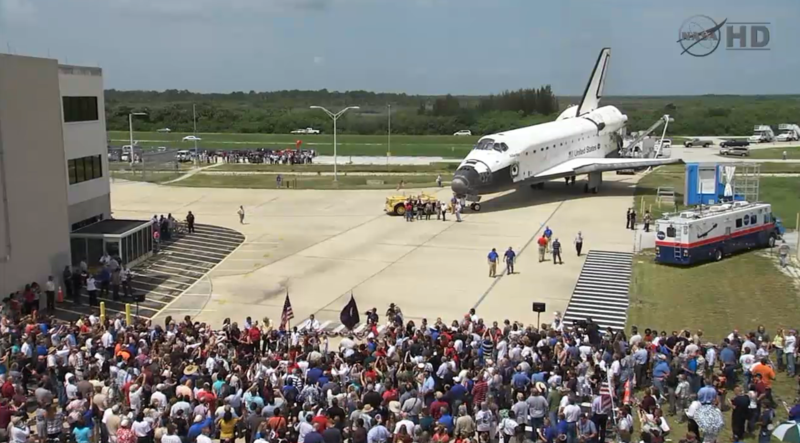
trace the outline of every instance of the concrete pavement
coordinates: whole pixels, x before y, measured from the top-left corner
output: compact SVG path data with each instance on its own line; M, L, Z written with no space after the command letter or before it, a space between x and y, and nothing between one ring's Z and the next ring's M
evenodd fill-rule
M548 183L544 190L521 189L484 198L481 213L464 212L464 222L425 220L409 223L383 213L384 199L394 191L341 191L208 189L186 188L119 181L113 184L112 203L115 218L149 218L154 214L171 213L181 220L190 209L198 222L237 229L247 237L243 244L209 273L203 288L212 294L198 318L219 325L225 317L239 322L246 317L279 319L286 292L290 293L296 323L315 313L321 321L338 322L339 313L353 291L361 312L376 306L382 315L391 302L399 304L407 317L452 320L462 317L472 306L489 322L509 318L531 323L537 318L531 311L532 301L548 303L541 321L550 321L553 311L564 312L584 259L575 256L572 240L578 231L584 232L584 250L633 251L633 232L624 229L624 213L632 203L633 184L639 177L605 174L605 184L599 195L584 195L582 182L568 188L560 181ZM564 246L564 265L538 262L535 240L548 225ZM511 245L518 253L517 273L489 279L486 256L493 246L501 253ZM192 297L182 297L162 311L157 317L180 314L194 308ZM239 224L236 209L242 204L247 214L244 225ZM449 189L429 189L445 201L450 195Z

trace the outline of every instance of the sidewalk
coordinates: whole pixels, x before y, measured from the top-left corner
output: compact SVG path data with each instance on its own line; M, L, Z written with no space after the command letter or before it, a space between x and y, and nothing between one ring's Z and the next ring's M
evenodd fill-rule
M202 167L193 169L189 171L185 174L173 180L162 183L163 184L170 184L182 181L200 172L219 166L224 163L217 163L209 165Z

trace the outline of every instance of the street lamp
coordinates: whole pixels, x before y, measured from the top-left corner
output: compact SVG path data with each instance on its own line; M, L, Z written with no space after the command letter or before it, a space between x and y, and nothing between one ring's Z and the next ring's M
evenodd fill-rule
M325 112L328 116L332 118L333 122L334 138L334 181L338 181L337 166L337 119L341 116L347 111L351 109L360 109L360 106L353 106L345 108L338 112L334 113L321 106L311 106L310 109L319 109Z
M130 165L133 170L134 163L134 147L133 130L133 126L132 122L133 120L133 116L146 116L148 113L140 112L136 112L132 113L129 113L129 123L130 145Z

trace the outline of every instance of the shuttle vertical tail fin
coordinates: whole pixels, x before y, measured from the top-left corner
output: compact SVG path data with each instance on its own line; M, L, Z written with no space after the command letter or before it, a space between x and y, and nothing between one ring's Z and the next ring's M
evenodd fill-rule
M601 97L602 98L604 86L610 58L610 48L603 48L600 53L593 71L585 90L583 97L577 110L576 117L598 108Z

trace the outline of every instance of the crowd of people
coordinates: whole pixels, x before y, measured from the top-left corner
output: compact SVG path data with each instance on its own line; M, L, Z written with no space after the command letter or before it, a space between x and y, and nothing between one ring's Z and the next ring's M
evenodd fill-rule
M275 150L258 148L260 149L236 151L202 151L199 155L199 162L208 164L221 163L240 163L293 165L304 164L312 164L317 152L313 149L293 149Z
M241 322L226 320L219 328L189 318L127 323L122 315L103 319L92 314L69 324L58 323L35 310L29 314L16 311L4 312L0 382L0 437L12 442L141 443L230 443L242 437L246 443L474 443L537 441L583 443L610 441L660 443L668 436L673 440L713 442L720 438L724 421L736 442L750 433L767 442L779 400L771 389L776 373L785 370L785 377L794 377L797 347L795 331L776 330L773 336L762 327L750 333L733 332L718 342L707 342L702 332L645 330L603 331L591 319L566 326L557 314L552 322L538 328L507 320L501 323L485 321L473 310L451 323L407 320L393 304L382 319L375 308L367 312L367 327L359 335L347 332L338 344L312 321L290 329L286 323L246 318ZM670 435L676 421L688 421L688 435ZM800 416L800 404L788 409L790 418ZM729 421L722 414L731 410Z
M412 222L415 220L430 220L434 214L437 220L446 221L447 215L449 213L454 216L457 223L462 221L461 215L465 204L464 200L453 196L449 202L441 201L434 197L425 195L420 195L416 196L410 196L406 199L404 217L407 222Z

